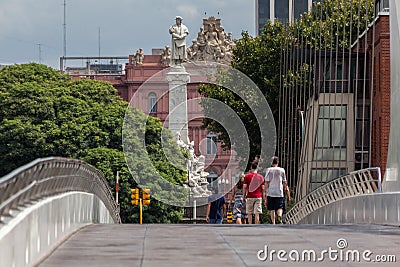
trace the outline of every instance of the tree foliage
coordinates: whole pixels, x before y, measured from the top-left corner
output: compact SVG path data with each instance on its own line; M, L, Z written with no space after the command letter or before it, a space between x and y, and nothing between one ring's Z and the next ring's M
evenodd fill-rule
M5 68L0 73L0 117L2 121L0 125L0 138L4 144L0 147L0 158L3 163L0 167L0 174L4 174L38 157L53 156L60 156L78 158L82 157L88 149L100 147L109 147L121 149L121 127L126 105L117 95L115 89L108 84L90 80L82 80L70 81L67 77L52 69L45 66L32 63L24 65L16 65Z
M324 1L314 3L314 8L308 13L306 13L292 25L288 32L293 36L301 36L307 41L308 45L316 49L340 50L344 48L349 48L358 38L364 31L372 21L374 13L374 0L322 0Z
M84 79L71 81L68 75L61 75L58 71L43 65L32 63L28 64L8 66L0 71L0 177L5 174L37 158L53 156L57 156L81 159L86 161L101 170L109 182L110 188L115 188L115 175L118 170L120 174L120 201L121 213L123 222L137 222L137 209L130 204L130 189L137 186L126 165L122 144L122 128L124 116L128 104L121 99L114 88L108 83ZM177 171L167 164L166 159L162 157L161 141L153 139L157 137L162 129L161 123L151 117L148 122L149 138L148 143L153 146L149 153L153 165L159 166L167 180L180 185L185 178L181 171ZM182 209L166 205L153 199L148 211L149 216L147 222L178 222L182 215ZM139 167L145 156L144 151L139 149L134 158ZM152 174L143 171L139 175L148 176ZM142 141L138 140L137 147L143 147ZM140 116L145 116L139 111L134 111ZM173 147L172 137L169 143Z

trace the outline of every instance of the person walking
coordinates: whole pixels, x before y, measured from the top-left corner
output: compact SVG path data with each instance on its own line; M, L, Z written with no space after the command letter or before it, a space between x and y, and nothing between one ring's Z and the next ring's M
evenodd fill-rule
M243 184L245 175L243 173L237 183L232 190L231 198L229 204L228 203L228 208L230 208L232 204L231 204L233 201L233 209L232 213L233 217L233 220L235 220L236 224L246 224L246 205L245 200L243 194Z
M285 171L282 167L278 167L279 161L278 157L273 156L272 161L272 166L266 170L265 181L265 186L267 194L267 208L270 212L270 216L271 218L272 224L282 224L282 213L285 206L284 191L287 191L287 181Z
M206 222L210 224L222 224L223 219L226 211L226 207L225 198L219 194L216 193L216 189L214 188L213 187L212 192L213 194L208 197L208 203L206 213Z
M243 188L244 192L244 196L246 200L246 210L248 218L248 223L252 225L252 216L254 213L254 223L259 225L259 216L262 212L262 202L264 202L264 179L261 175L257 173L258 163L252 162L250 173L246 174L244 180Z

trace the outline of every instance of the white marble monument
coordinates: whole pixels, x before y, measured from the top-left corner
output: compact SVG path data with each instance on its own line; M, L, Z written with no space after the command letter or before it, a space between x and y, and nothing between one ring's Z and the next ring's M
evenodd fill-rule
M231 33L226 33L224 29L221 24L221 19L213 17L209 17L208 19L203 19L203 25L197 35L197 38L192 40L192 44L187 49L187 60L191 62L216 62L225 64L229 64L232 59L232 48L234 44Z
M193 197L207 197L210 193L206 186L208 183L206 178L209 174L204 171L205 165L205 157L201 155L197 157L194 152L194 141L190 141L188 135L187 95L187 85L190 81L190 74L186 72L185 67L181 64L187 60L185 37L188 35L188 28L182 24L182 18L178 15L176 18L176 24L170 27L169 32L172 36L172 65L166 76L169 86L169 128L171 132L176 133L177 144L188 153L189 157L187 164L187 171L188 179L186 187L190 188Z

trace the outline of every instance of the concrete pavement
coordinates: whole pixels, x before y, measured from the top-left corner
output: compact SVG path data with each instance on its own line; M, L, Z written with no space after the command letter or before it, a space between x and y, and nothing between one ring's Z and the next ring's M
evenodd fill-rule
M62 244L46 259L39 266L43 267L64 266L78 267L83 266L186 266L296 266L358 266L400 266L400 228L392 226L364 225L282 225L278 226L266 225L148 225L121 224L123 225L91 225L77 232ZM377 262L383 260L387 262Z

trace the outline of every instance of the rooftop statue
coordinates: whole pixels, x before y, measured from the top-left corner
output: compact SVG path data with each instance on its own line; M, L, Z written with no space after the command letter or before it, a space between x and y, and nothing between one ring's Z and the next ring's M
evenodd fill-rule
M134 55L134 62L131 62L135 65L141 65L143 64L144 54L143 49L141 48L139 48Z
M220 20L213 17L208 18L203 20L203 27L201 27L196 39L193 40L191 46L187 48L187 57L189 61L195 62L199 61L212 62L218 62L222 63L229 64L232 58L232 49L233 43L231 33L226 33L224 29L220 24Z
M167 45L166 44L165 48L163 48L161 56L162 57L161 61L162 59L162 64L165 66L171 66L171 50L169 46Z
M176 23L169 28L169 32L172 36L172 56L171 56L173 63L173 65L181 65L182 62L186 61L187 56L186 55L186 37L189 33L188 28L183 24L182 23L182 17L178 16L175 17Z

